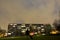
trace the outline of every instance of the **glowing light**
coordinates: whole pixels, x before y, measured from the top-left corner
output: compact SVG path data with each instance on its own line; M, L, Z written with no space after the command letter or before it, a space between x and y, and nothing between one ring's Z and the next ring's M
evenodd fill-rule
M26 31L22 30L24 31L20 31L24 33Z
M16 25L18 24L13 24Z
M24 27L26 26L22 26L20 27Z
M37 34L37 32L33 33L36 34Z
M11 33L6 33L9 35L11 35Z
M53 31L49 33L53 34L57 34L59 32L57 31Z
M35 34L33 33L32 31L30 34L31 36Z
M13 27L15 27L14 25Z
M44 29L40 29L43 31L44 31Z
M42 35L46 35L44 32Z
M40 26L43 27L45 26Z

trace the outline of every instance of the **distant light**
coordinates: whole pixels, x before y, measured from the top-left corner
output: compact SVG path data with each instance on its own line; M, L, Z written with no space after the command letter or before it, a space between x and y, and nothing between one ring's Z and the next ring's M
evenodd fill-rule
M11 35L11 33L6 33L9 35Z
M6 32L4 36L8 36Z
M43 31L46 29L41 29Z
M40 26L43 27L45 26Z
M31 36L34 35L34 32L31 32L30 34Z
M37 32L33 33L36 34L37 34Z
M21 29L24 31L26 31L26 29Z
M14 24L9 24L12 25Z
M20 31L24 33L25 33L24 29L23 31Z
M22 26L20 27L24 27L26 26Z
M11 33L13 33L12 31Z
M44 32L42 35L46 35Z
M39 30L38 33L41 33Z
M17 27L15 25L12 27Z
M16 25L18 24L13 24Z
M41 29L41 27L37 27L37 29Z
M41 29L41 32L45 32L45 29Z
M59 32L57 31L53 31L49 33L53 34L57 34Z

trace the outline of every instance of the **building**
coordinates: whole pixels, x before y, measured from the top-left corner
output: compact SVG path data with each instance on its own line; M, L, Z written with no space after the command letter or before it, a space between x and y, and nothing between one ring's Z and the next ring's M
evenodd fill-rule
M17 30L17 24L12 24L12 23L8 25L8 33L11 33L11 36L16 36L18 31Z
M11 33L12 36L18 36L25 35L25 33L27 29L30 30L29 24L17 24L11 23L13 24L9 24L8 27L8 33Z
M40 34L45 35L48 33L48 35L51 30L49 29L51 29L50 26L51 28L50 24L16 24L12 23L14 24L9 24L8 27L8 33L11 33L11 36L18 36L25 35L27 30L31 31L29 32L34 32L34 34L37 34L42 35Z

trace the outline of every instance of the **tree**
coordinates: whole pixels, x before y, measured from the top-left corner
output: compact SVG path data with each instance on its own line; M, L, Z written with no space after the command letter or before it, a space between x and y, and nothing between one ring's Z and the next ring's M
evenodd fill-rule
M53 24L55 26L56 30L60 31L60 20L55 20Z
M45 27L45 32L48 36L49 35L52 29L50 24L46 24Z

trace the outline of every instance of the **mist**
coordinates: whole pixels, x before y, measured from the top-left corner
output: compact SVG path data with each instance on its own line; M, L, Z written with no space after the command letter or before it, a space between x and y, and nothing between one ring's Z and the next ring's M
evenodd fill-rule
M54 20L58 18L59 10L60 5L60 1L58 0L0 0L0 27L1 25L2 29L6 29L7 31L8 23L39 23L42 24L40 23L46 24L47 23L52 24Z

